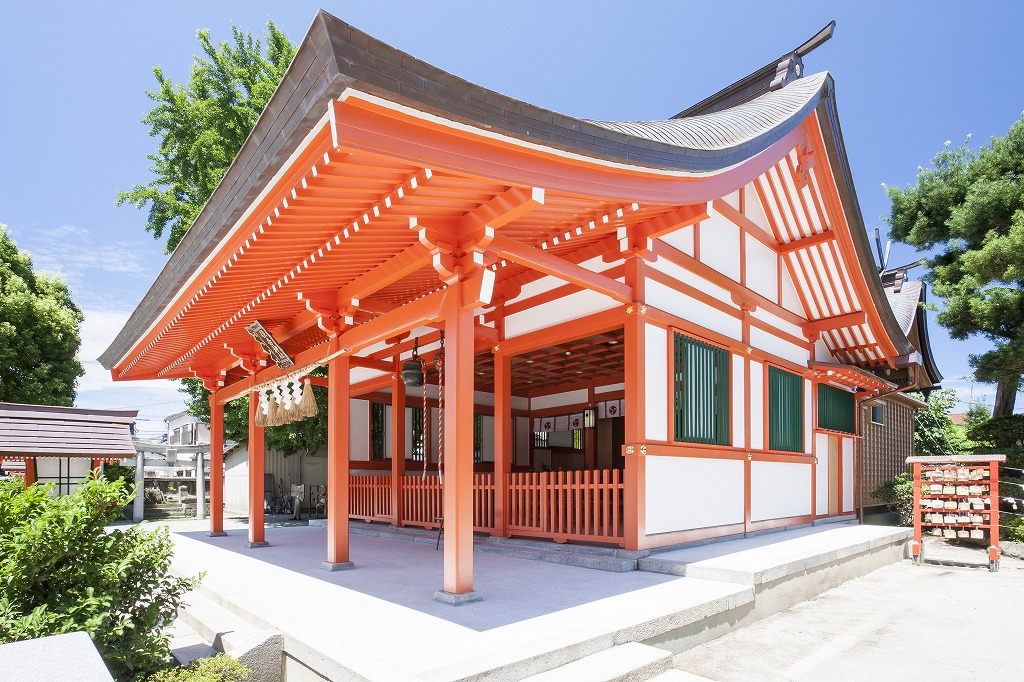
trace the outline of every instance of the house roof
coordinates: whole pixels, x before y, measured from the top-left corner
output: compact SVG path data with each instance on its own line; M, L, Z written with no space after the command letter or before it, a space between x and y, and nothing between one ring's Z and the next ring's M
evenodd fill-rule
M599 122L566 116L490 91L418 60L321 11L301 44L283 80L226 175L130 319L99 360L118 379L190 376L232 364L223 348L251 342L242 329L252 320L295 328L296 293L363 283L360 278L384 262L402 266L402 279L374 292L384 306L404 305L439 289L438 277L429 263L396 261L417 248L411 217L446 225L524 187L542 188L543 204L501 234L578 263L596 254L615 229L650 225L683 207L705 204L763 176L774 208L790 222L778 227L776 242L794 247L784 256L801 274L803 286L821 288L808 298L807 320L843 319L850 324L821 333L831 351L844 361L873 366L907 350L906 338L884 300L853 189L835 107L832 78L826 73L782 81L748 101L701 109L691 117L651 122ZM495 286L513 290L529 280L529 269L503 258ZM838 202L819 202L784 195L810 182L815 193L834 181ZM829 162L803 174L799 145L820 144ZM792 244L831 229L833 220L849 225L838 246L823 239ZM294 345L313 347L327 337L310 327ZM364 321L382 313L380 306L358 312Z
M903 333L910 343L921 356L923 369L927 373L928 382L921 382L922 387L935 387L943 380L932 352L928 332L928 322L925 306L927 299L927 288L924 282L917 280L907 281L905 271L882 273L882 281L887 301Z
M0 403L0 456L8 457L69 456L89 457L98 459L111 457L130 458L136 455L132 438L131 425L138 412L137 410L98 410L82 408Z

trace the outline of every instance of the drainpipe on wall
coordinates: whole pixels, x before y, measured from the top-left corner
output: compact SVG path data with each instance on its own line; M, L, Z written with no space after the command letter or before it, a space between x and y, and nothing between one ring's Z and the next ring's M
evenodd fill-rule
M913 381L902 387L890 390L879 394L866 396L857 399L855 414L855 441L859 450L858 483L858 516L860 525L864 523L864 485L865 465L863 452L864 448L864 438L861 432L863 403L869 400L880 400L891 395L901 393L917 388L920 381L921 357L917 352L909 355L897 357L895 361L896 368L907 366L911 367L913 371Z

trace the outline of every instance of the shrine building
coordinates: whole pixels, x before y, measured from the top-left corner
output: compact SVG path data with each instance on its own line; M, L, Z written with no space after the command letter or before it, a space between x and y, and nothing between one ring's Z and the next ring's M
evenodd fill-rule
M118 381L199 377L211 391L211 533L223 533L223 405L249 396L249 546L265 544L263 425L298 418L310 392L306 379L328 387L326 570L360 566L349 550L349 518L444 529L444 576L438 598L456 603L473 600L473 533L541 538L642 550L853 515L860 505L862 407L920 384L922 361L887 302L852 182L829 73L804 74L803 56L831 36L832 24L805 44L711 97L663 121L614 122L573 118L505 96L426 64L321 11L252 133L203 210L101 361Z

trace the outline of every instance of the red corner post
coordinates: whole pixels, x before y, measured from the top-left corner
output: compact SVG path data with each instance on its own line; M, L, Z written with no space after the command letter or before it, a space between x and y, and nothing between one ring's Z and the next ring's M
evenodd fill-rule
M393 524L397 526L404 526L403 491L402 485L405 472L406 456L406 388L400 374L401 364L400 359L396 364L396 371L392 379L392 385L391 456L392 460L391 483L391 504Z
M350 359L346 354L331 360L328 365L328 404L327 539L327 560L321 563L321 568L330 571L349 569L354 567L349 558L349 436L350 414Z
M264 501L265 445L264 428L256 425L256 412L259 408L259 394L253 390L249 395L248 454L249 476L249 539L247 544L250 549L270 545L265 539Z
M494 490L493 498L494 526L492 534L499 537L507 536L508 485L510 474L512 455L511 369L511 357L502 352L499 343L494 350Z
M224 407L217 401L217 391L212 391L209 396L210 410L210 526L209 535L214 537L226 535L223 528L223 437L224 432L223 423Z
M24 478L23 483L25 488L28 488L36 482L36 475L35 458L30 457L26 457L25 461Z
M444 371L445 391L443 408L444 430L444 469L443 502L444 531L443 590L436 592L433 599L451 604L459 604L476 601L481 598L473 589L473 476L474 368L474 318L472 306L466 307L465 282L449 287L444 310L445 350Z

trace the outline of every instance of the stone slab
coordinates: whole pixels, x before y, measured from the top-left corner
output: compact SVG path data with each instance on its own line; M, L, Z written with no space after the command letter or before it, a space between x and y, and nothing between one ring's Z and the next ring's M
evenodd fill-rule
M10 680L31 680L35 682L66 682L71 679L80 682L113 682L112 677L88 634L84 632L71 633L0 645L0 678Z

